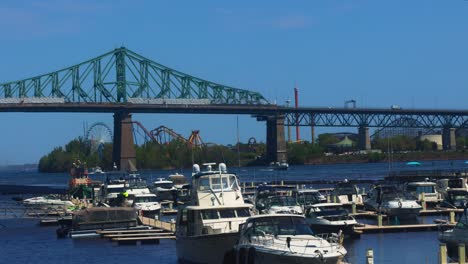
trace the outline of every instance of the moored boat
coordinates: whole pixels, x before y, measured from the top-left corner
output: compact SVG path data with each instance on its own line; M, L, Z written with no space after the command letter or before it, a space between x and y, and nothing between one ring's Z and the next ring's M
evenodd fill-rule
M337 203L318 203L310 206L306 208L305 215L307 223L315 233L342 233L346 235L355 235L354 227L356 226L357 222L353 216L349 215L348 211L341 204Z
M231 250L238 238L238 228L251 214L252 205L245 204L240 189L237 178L235 174L228 173L225 165L221 163L218 170L212 170L213 163L207 163L207 171L200 171L199 166L195 164L192 179L191 203L187 206L179 208L177 218L176 245L177 257L180 262L217 264L222 263L226 253Z
M336 236L330 235L315 235L305 221L304 217L297 215L277 214L275 215L260 215L251 217L241 226L239 241L235 247L233 256L236 264L247 263L269 264L284 263L296 263L300 264L304 263L319 264L339 264L347 252L345 248L339 244Z
M400 220L405 219L415 219L419 213L422 208L417 202L415 197L414 197L408 193L403 192L392 185L378 185L369 191L367 199L364 202L364 206L368 209L379 212L386 215L393 217L397 216Z

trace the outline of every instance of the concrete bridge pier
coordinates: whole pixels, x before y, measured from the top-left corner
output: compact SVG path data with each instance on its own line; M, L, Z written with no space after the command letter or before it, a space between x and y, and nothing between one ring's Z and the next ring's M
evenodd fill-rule
M442 141L443 149L446 150L456 150L456 143L455 128L445 127L444 127L442 131Z
M136 153L134 144L133 137L132 121L131 114L127 112L114 112L114 126L113 149L113 161L119 170L128 171L132 171L136 170Z
M267 161L270 162L283 161L287 161L287 152L285 138L285 134L284 123L285 119L284 115L280 115L276 116L270 116L266 117L267 137Z
M358 130L358 146L359 150L371 150L371 142L370 137L369 128L365 126L360 126Z

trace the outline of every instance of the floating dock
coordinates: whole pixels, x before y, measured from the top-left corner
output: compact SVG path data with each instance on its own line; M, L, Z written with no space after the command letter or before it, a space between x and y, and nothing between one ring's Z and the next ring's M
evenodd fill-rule
M111 239L110 240L119 244L159 244L161 239L175 239L175 236L173 232L166 232L161 229L150 229L146 230L100 230L95 232L103 238Z
M397 232L408 232L429 231L436 231L444 227L446 228L455 226L452 224L424 224L402 225L381 225L383 226L365 224L364 226L356 226L355 229L356 231L364 233L374 233Z

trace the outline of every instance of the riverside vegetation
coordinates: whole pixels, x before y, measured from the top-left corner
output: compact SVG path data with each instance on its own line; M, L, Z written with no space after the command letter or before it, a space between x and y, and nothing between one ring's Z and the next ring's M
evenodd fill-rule
M356 145L343 149L329 148L340 140L329 134L320 134L316 145L308 142L294 143L287 143L288 164L322 164L360 162L386 162L390 156L392 161L444 159L468 159L467 145L468 139L463 137L457 138L457 151L448 152L444 151L437 151L435 144L427 140L421 141L416 138L401 136L383 139L374 139L372 145L374 149L381 149L382 153L362 153L356 152ZM165 144L159 144L155 142L148 142L142 145L136 146L136 154L137 166L138 170L151 169L169 169L190 168L194 162L202 163L206 161L224 162L231 166L242 166L263 165L267 164L264 158L266 147L265 143L252 144L220 145L210 144L198 147L193 147L181 141L175 140ZM92 147L81 138L76 138L63 147L57 147L48 154L42 157L39 162L39 172L65 172L70 169L74 160L79 159L87 164L89 168L98 166L106 170L113 169L112 156L112 144L108 143L100 146L100 152L92 151Z

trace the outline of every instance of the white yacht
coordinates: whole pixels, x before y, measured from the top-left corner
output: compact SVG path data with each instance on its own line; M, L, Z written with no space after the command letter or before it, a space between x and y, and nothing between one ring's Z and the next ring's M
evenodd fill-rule
M297 214L302 215L303 213L303 209L293 196L274 196L267 200L266 208L263 213L270 214Z
M125 190L125 180L123 179L114 180L112 179L107 179L103 185L102 185L98 195L101 202L110 204L111 205L117 205L119 195L123 193Z
M286 161L282 161L280 162L271 162L269 165L269 169L274 170L288 170L289 166L289 165Z
M394 186L390 185L380 185L375 187L369 191L368 196L364 203L365 208L375 211L380 212L391 217L395 216L401 219L415 219L419 212L422 208L417 202L415 197L407 193L405 193L399 190Z
M216 163L207 163L207 171L200 171L200 167L196 164L193 167L192 182L191 201L187 206L179 208L176 223L176 251L179 262L200 263L215 264L222 263L226 253L232 249L238 238L239 225L243 223L251 214L252 205L245 204L237 178L235 174L228 173L225 164L220 163L218 170L212 170L212 166Z
M339 233L341 232L346 235L354 235L354 226L358 223L353 216L349 215L348 211L344 208L342 204L336 203L320 203L318 204L314 204L310 206L306 209L305 215L307 223L315 233Z
M174 188L173 182L169 180L165 180L164 178L158 178L157 181L153 182L153 189L152 187L153 192L157 195L159 200L173 200L176 194L177 194L177 190L175 186Z
M350 204L354 203L358 205L362 205L363 204L363 200L362 196L359 192L359 190L357 186L356 185L349 182L345 178L344 182L337 183L333 191L332 192L332 196L334 196L337 198L336 202L343 204Z
M459 218L457 223L453 229L438 232L438 237L439 241L446 244L449 252L458 252L458 244L465 244L465 250L468 249L468 220L467 209L465 208L464 212Z
M422 182L410 182L405 185L405 191L408 192L417 198L420 203L423 199L423 194L424 196L424 201L431 203L437 203L441 201L441 196L436 189L437 184L433 182L426 181Z
M66 200L62 200L55 196L42 196L38 197L34 197L22 200L23 205L27 207L48 208L66 208L75 205L70 201Z
M146 217L155 218L155 216L159 216L161 208L161 204L157 201L157 198L155 194L149 193L147 194L135 194L132 198L133 201L132 206L134 208L139 212L139 214Z
M339 244L336 237L329 235L315 235L305 221L304 217L299 215L277 214L275 215L260 215L251 217L241 226L239 242L235 247L235 252L234 256L236 264L246 263L269 264L283 263L312 264L339 264L347 253L346 249Z
M130 174L128 178L127 179L126 178L124 191L128 194L127 204L130 206L133 204L133 197L143 194L149 194L151 193L147 185L146 180L142 178L137 174Z
M315 189L300 189L298 190L294 190L293 193L293 197L295 197L296 201L303 207L307 207L313 204L321 203L325 203L326 201L326 197L317 190Z

